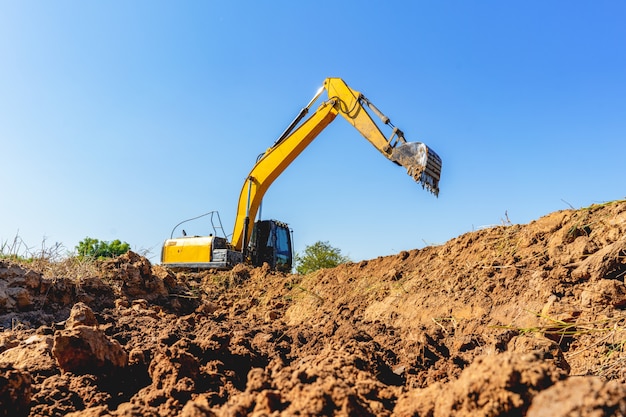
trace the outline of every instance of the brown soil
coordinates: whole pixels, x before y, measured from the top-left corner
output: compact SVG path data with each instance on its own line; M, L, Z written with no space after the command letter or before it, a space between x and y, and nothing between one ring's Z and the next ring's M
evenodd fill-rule
M626 416L626 285L626 200L584 209L555 212L526 225L506 225L470 232L441 245L328 269L304 276L275 273L263 268L238 267L229 272L173 273L133 253L102 263L94 273L63 276L31 270L22 265L0 260L0 416L319 416Z

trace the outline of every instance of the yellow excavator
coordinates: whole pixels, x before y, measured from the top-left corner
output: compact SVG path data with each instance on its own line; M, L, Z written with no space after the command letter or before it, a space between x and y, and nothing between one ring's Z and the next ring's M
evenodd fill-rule
M442 162L439 156L422 142L406 142L403 132L399 129L361 93L352 89L340 78L327 78L320 89L271 147L261 154L245 181L240 194L233 233L230 241L217 235L172 237L164 242L161 255L161 264L172 268L229 269L237 264L247 263L257 267L267 263L273 270L290 271L292 267L293 255L290 232L287 224L274 220L257 220L250 231L250 219L255 219L264 195L272 183L324 129L340 114L351 124L387 158L398 165L405 167L412 178L433 194L438 195ZM366 107L391 129L390 137L386 137L370 115ZM302 121L325 90L328 96L307 119ZM214 226L214 232L222 228L217 214L218 226Z

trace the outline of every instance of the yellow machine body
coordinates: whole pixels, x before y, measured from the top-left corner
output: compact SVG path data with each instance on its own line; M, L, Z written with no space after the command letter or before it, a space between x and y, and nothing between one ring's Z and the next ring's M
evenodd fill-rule
M205 268L228 269L239 263L243 262L243 257L241 252L231 250L226 239L221 237L213 236L195 236L191 237L183 236L185 237L167 239L163 246L161 254L161 263L170 267L183 268Z
M208 237L183 237L166 240L163 247L161 262L166 263L178 263L201 262L210 262L214 236Z

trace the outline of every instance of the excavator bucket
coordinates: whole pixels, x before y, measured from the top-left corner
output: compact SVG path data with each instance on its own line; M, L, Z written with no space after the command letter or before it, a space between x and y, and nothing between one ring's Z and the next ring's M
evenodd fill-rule
M419 142L408 142L397 145L393 148L390 160L406 168L409 175L417 182L422 184L422 186L432 193L438 196L442 162L440 157L431 149L424 144Z

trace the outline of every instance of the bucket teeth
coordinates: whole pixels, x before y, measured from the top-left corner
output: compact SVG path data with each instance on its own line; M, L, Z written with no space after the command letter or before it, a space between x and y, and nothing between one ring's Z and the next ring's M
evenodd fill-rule
M392 152L390 159L400 165L405 167L409 175L417 182L422 184L423 188L438 196L442 162L440 157L431 149L424 144L419 142L409 142L395 147Z

